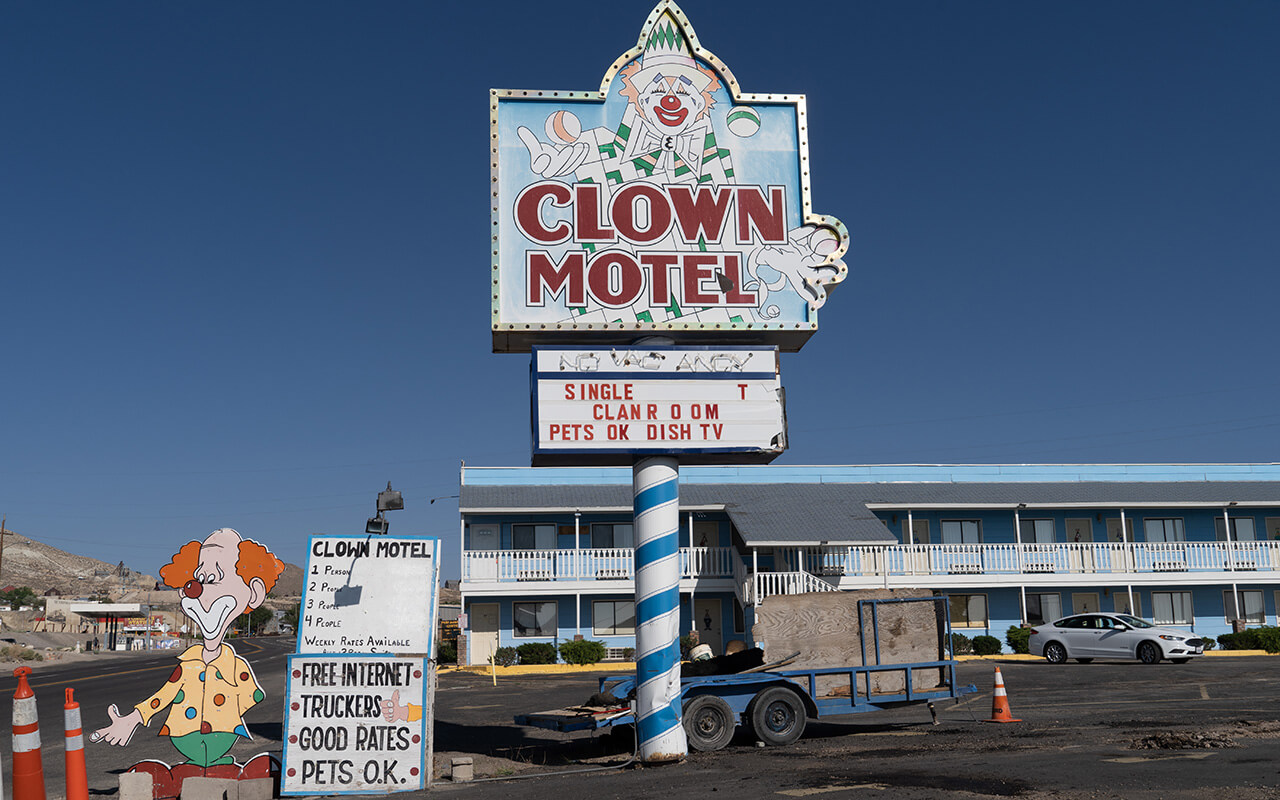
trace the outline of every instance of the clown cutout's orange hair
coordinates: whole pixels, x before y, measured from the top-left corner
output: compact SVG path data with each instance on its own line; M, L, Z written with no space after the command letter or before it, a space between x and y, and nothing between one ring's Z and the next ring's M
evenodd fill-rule
M272 590L285 565L264 546L252 540L239 541L236 573L247 585L255 578L262 580L266 592ZM198 541L191 541L181 547L168 564L160 569L160 576L167 586L180 589L194 578L199 562L202 543ZM242 613L247 613L253 609L247 606Z

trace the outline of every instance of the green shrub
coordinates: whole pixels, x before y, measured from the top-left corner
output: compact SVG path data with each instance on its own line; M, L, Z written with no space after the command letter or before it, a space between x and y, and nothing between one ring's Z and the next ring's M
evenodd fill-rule
M1201 642L1202 640L1203 650L1206 652L1213 649L1217 646L1217 642L1214 640L1206 637L1202 637Z
M0 647L0 657L10 660L31 661L43 661L43 655L36 651L17 644Z
M635 662L635 649L631 647L626 647L628 648L623 648L622 655L624 661L629 662Z
M1258 629L1258 637L1262 649L1270 654L1280 653L1280 628L1272 627L1265 627Z
M951 633L951 646L953 655L964 655L973 653L973 647L972 640L968 637L959 633Z
M438 646L437 655L437 663L444 664L452 664L457 662L457 651L455 643L442 641Z
M552 643L540 642L529 642L516 647L516 651L521 665L530 665L553 664L557 661L556 647Z
M1224 634L1217 637L1218 642L1224 650L1262 650L1269 653L1280 653L1280 628L1269 626L1248 628L1241 632L1237 633Z
M1029 654L1029 640L1031 633L1031 629L1018 626L1011 626L1007 629L1005 640L1014 653Z
M987 635L980 635L972 638L972 649L974 654L982 656L997 655L1001 653L1002 649L1000 641L995 637Z
M599 641L583 640L569 640L560 644L559 651L561 658L567 663L577 665L585 665L598 663L604 659L607 653L604 643Z
M518 656L516 648L508 646L497 648L492 659L497 666L512 666L518 663Z

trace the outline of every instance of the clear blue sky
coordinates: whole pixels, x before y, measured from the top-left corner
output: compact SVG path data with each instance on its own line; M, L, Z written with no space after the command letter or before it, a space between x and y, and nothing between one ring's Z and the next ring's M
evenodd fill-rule
M0 13L0 503L11 529L64 549L154 573L181 543L230 525L301 564L308 534L360 532L387 480L405 493L406 510L391 515L392 532L440 535L454 554L458 529L456 495L459 465L526 465L530 456L528 357L489 352L489 88L594 89L612 60L635 43L651 3L308 2L9 2ZM801 353L783 357L792 447L778 463L1280 461L1280 336L1280 2L924 2L792 3L686 0L682 5L703 44L729 65L746 91L808 94L814 210L840 217L852 232L848 277L820 313L820 331Z

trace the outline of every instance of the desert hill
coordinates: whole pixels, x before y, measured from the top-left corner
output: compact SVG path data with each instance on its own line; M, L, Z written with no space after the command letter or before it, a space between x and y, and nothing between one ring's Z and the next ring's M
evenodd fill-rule
M20 534L4 536L3 550L0 559L0 587L31 587L37 595L56 594L66 597L101 598L117 602L147 602L147 594L152 593L151 602L163 602L162 595L172 592L176 603L176 591L162 585L157 577L136 571L122 562L115 564L67 552ZM271 594L279 598L301 595L303 569L288 563Z

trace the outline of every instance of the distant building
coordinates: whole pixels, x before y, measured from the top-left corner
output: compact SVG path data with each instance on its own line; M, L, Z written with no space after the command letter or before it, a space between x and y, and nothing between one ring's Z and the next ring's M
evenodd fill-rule
M734 638L749 642L755 607L769 595L884 587L925 587L945 596L956 632L1004 637L1007 627L1049 621L1077 611L1122 611L1212 638L1239 625L1276 624L1280 598L1280 464L1174 465L1093 465L825 466L683 467L680 474L680 631L694 631L717 651ZM603 468L463 468L460 487L462 599L465 623L458 654L462 663L483 663L497 647L584 637L603 641L615 658L634 645L634 567L631 470Z

